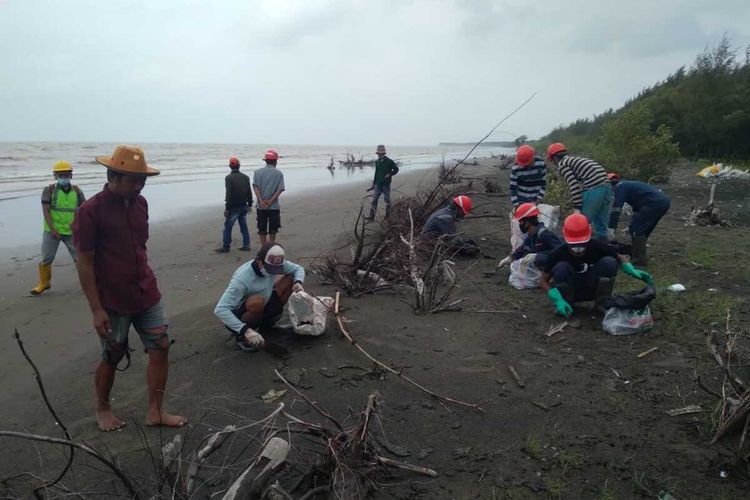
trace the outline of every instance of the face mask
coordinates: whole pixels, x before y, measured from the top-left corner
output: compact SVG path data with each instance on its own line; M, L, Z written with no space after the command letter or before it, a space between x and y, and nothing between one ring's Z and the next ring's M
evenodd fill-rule
M572 255L577 257L581 257L585 252L587 247L583 246L569 246L569 249Z
M67 188L70 186L71 182L69 178L59 178L61 179L57 179L57 184L62 188Z
M528 228L526 224L523 222L519 222L519 227L522 233L526 234L528 232Z

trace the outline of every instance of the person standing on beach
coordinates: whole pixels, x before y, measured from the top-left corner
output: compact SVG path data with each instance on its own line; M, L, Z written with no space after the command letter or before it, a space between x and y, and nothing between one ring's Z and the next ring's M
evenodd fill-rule
M534 148L528 145L521 145L516 151L516 161L511 170L509 189L513 210L510 215L511 241L511 246L514 251L520 248L523 244L525 237L520 231L520 226L514 214L521 204L530 203L536 206L543 201L546 185L546 165L543 159L536 156Z
M375 171L372 185L367 191L374 190L373 197L369 214L364 220L370 221L374 220L376 214L379 199L382 193L385 204L385 218L389 217L391 204L390 197L392 177L398 173L399 169L395 162L386 155L386 150L384 145L378 145L376 149L376 153L378 157L375 164Z
M159 171L147 165L143 152L140 148L120 145L115 148L112 156L97 156L96 161L107 168L107 181L102 190L81 206L73 223L74 242L78 255L78 270L80 282L92 312L94 328L99 336L102 348L102 358L96 369L95 382L97 400L96 419L100 431L112 431L125 427L125 422L114 415L110 405L110 395L118 365L123 358L127 358L128 366L130 354L128 335L131 325L135 328L149 357L147 370L148 402L146 425L180 427L188 423L184 417L167 413L162 406L168 374L168 354L171 342L155 275L149 266L146 245L149 236L148 205L141 193L148 176L158 175Z
M286 259L284 249L278 242L268 242L262 245L255 259L245 263L236 270L213 312L235 336L238 348L246 352L254 352L263 347L265 340L257 330L265 330L271 328L281 317L284 307L292 293L304 291L303 284L305 277L305 271L303 267Z
M77 259L73 241L71 225L76 212L85 200L84 194L79 187L71 184L73 173L71 164L66 161L58 161L54 166L52 171L56 182L45 187L42 193L41 199L44 222L44 228L41 252L41 261L38 266L39 284L29 292L33 295L39 295L51 288L51 270L60 242L64 243L74 261Z
M565 146L561 143L552 143L547 150L548 159L558 169L568 186L570 196L574 209L574 213L585 215L593 226L595 238L607 242L610 209L612 204L613 192L606 170L599 164L593 160L568 154Z
M281 225L280 218L280 208L278 199L285 189L283 173L276 168L279 156L276 150L270 149L264 154L265 167L254 171L253 180L253 188L257 201L256 213L258 232L261 245L265 244L269 238L273 242Z
M225 178L225 186L226 190L225 199L225 209L224 214L225 220L222 246L215 250L219 253L228 253L230 249L232 232L235 221L238 222L243 240L243 245L239 250L246 251L250 251L250 237L246 220L247 214L253 203L252 191L249 177L239 171L240 167L240 160L236 157L230 157L229 164L231 171Z

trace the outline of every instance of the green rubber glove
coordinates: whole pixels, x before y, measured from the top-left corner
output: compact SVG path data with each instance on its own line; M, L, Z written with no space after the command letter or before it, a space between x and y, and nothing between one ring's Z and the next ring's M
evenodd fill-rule
M636 269L631 262L626 262L621 265L622 270L627 274L646 283L646 284L651 285L653 284L653 278L648 272Z
M567 318L572 314L573 310L572 306L563 298L560 292L557 288L552 288L546 293L555 306L555 312Z

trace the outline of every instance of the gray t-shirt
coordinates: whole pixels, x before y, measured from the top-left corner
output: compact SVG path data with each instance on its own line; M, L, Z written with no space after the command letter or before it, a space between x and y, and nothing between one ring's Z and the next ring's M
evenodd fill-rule
M283 173L273 166L266 165L265 167L255 170L253 176L253 186L257 186L261 195L261 199L266 200L271 198L276 192L285 190ZM277 200L266 209L281 210ZM263 209L260 205L261 200L257 200L257 209Z

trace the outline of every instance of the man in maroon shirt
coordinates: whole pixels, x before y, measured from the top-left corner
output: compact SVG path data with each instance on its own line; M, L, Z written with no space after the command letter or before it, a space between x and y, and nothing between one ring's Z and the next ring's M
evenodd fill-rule
M184 417L167 413L162 406L168 371L168 351L171 343L168 333L168 323L163 310L155 276L148 264L146 245L148 238L148 204L140 194L148 176L157 175L159 171L147 166L142 149L129 146L117 146L112 156L96 157L97 162L107 167L107 181L102 190L82 205L76 215L73 225L74 242L78 255L78 268L79 278L93 315L93 324L102 344L102 359L96 370L95 381L97 399L96 418L100 431L110 431L122 428L126 423L114 415L110 406L110 395L118 364L125 357L129 357L128 335L131 324L135 328L149 356L147 378L149 399L146 424L180 427L187 422Z

